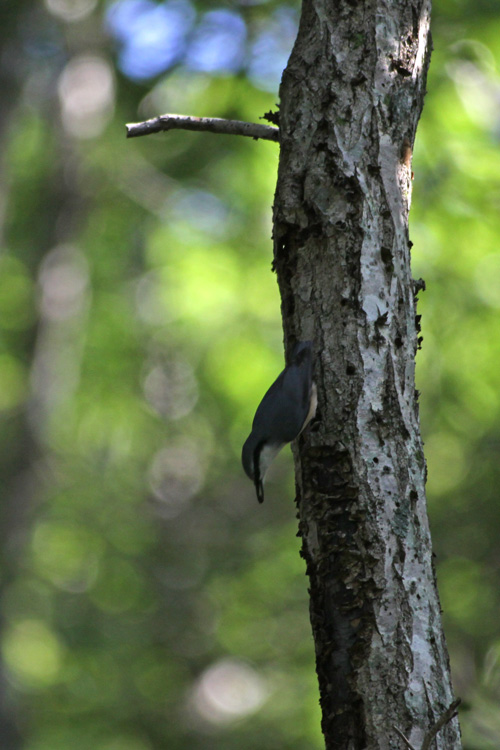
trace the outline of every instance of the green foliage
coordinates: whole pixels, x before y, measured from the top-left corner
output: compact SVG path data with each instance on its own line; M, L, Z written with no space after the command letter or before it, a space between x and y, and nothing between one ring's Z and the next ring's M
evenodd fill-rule
M23 85L4 60L9 126L3 133L3 187L6 205L0 273L0 417L4 439L0 467L4 496L0 528L3 572L1 649L9 696L0 714L17 727L25 750L128 750L276 747L301 750L322 747L303 561L298 557L290 455L278 458L263 508L239 465L240 450L259 399L282 366L279 296L271 266L271 211L278 156L277 145L181 131L126 142L123 123L167 111L255 120L275 106L277 96L260 90L244 72L211 75L179 64L153 81L131 82L116 69L112 40L102 35L104 4L76 20L64 20L65 0L46 0L45 9L22 3L11 9L5 31L23 73ZM465 0L436 7L433 60L424 115L417 136L411 227L415 277L424 276L428 289L421 297L424 343L417 365L429 474L429 501L440 588L457 692L466 701L462 719L466 750L491 750L500 746L498 591L500 392L500 256L495 245L500 232L499 90L500 22L497 9ZM99 62L86 72L112 99L99 110L72 109L63 85L69 62L84 54ZM247 8L248 29L261 28L280 5Z

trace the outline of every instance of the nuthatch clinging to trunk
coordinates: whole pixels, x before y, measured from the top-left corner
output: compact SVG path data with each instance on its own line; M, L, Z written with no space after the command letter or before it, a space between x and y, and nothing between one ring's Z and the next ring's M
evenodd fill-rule
M317 390L313 378L312 341L297 342L293 350L290 362L265 394L257 409L252 426L252 430L243 447L242 454L242 462L245 472L255 485L258 501L262 503L264 499L263 481L271 462L284 445L296 439L316 413L317 401Z

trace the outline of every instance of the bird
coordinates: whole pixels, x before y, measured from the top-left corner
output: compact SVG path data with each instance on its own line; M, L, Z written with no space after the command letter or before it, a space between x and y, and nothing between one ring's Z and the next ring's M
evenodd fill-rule
M285 444L295 440L315 415L317 406L317 387L313 380L313 341L300 341L295 344L289 363L270 387L262 399L257 409L253 420L251 433L243 445L242 454L242 463L245 473L254 483L258 500L261 504L265 498L263 484L268 469L272 461Z

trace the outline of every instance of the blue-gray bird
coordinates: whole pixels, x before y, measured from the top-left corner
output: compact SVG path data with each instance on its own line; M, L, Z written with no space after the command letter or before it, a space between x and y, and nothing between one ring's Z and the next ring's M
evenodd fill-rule
M313 366L312 341L297 342L294 348L290 362L265 394L257 409L252 426L252 430L243 447L242 454L242 462L245 472L255 485L258 500L261 504L264 499L263 481L271 462L284 445L296 439L315 414L317 405L317 390L313 378Z

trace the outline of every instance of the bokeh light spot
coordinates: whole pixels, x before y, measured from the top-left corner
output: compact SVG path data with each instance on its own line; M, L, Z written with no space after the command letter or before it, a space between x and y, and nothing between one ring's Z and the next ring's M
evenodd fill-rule
M15 624L7 631L2 644L3 657L8 668L14 678L23 686L29 688L39 688L51 685L57 680L62 662L63 649L55 634L50 630L46 624L38 620L24 620Z
M113 113L115 96L113 74L111 67L103 58L87 55L81 55L72 59L63 71L58 82L58 90L61 107L63 125L68 133L77 138L93 138L101 134Z
M210 72L235 72L240 68L244 60L246 36L246 26L242 17L234 11L214 10L205 14L196 30L194 37L186 53L186 65L195 70Z
M49 13L62 20L69 23L79 21L90 15L97 5L97 0L44 0L44 3Z
M147 0L120 0L109 7L107 15L107 24L111 32L121 44L119 63L121 70L131 78L140 80L154 76L170 67L184 51L185 39L192 26L195 14L192 5L186 0L170 0L161 5Z
M235 659L223 659L209 667L201 676L195 688L192 696L195 708L201 717L214 724L226 724L256 712L266 700L268 692L266 684L264 680L252 666Z

